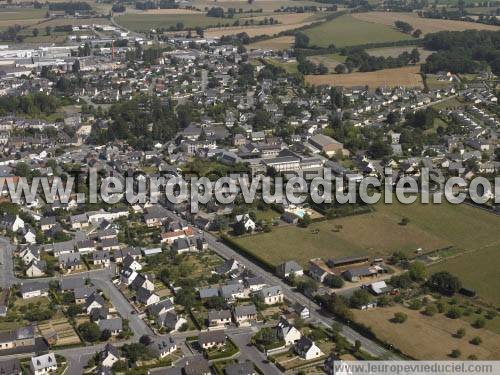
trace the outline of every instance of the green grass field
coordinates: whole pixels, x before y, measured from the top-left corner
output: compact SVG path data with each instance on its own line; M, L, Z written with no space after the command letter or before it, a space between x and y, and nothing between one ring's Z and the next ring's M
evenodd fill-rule
M373 213L348 217L315 223L306 228L300 228L295 226L273 227L272 232L237 238L236 242L272 264L276 265L285 260L294 259L305 266L310 258L321 257L326 259L354 255L385 256L399 250L412 254L419 248L428 251L453 246L453 255L431 268L431 270L446 269L460 277L464 283L476 289L481 297L492 303L500 304L500 292L497 286L499 280L498 271L500 263L500 217L488 213L466 205L454 205L445 203L438 205L427 205L419 204L405 205L398 203L391 204L378 204ZM405 226L399 225L403 217L409 218L409 224ZM342 225L341 231L334 231L335 225Z
M388 42L413 39L411 36L404 34L384 25L361 21L356 19L349 15L345 15L324 23L307 30L304 32L310 37L310 45L316 45L322 47L327 47L332 44L338 47L352 46L362 44Z
M34 9L24 8L20 9L14 8L0 8L0 30L5 30L9 27L14 25L27 26L33 25L43 20L46 14L46 9Z
M34 19L40 19L45 18L46 12L47 14L47 9L41 9L19 8L0 8L0 20L13 21L19 20Z
M497 287L500 283L500 276L499 272L500 264L500 245L493 246L479 249L479 250L461 254L445 260L430 267L430 272L441 271L447 271L458 276L465 286L475 289L480 299L500 307L500 292Z
M264 12L272 12L282 7L292 6L318 6L318 3L312 1L296 0L278 0L256 1L250 3L246 1L221 1L199 0L194 0L193 5L197 8L203 10L206 8L216 7L221 7L225 9L231 8L242 9L245 11L252 9L263 9Z
M235 20L222 19L211 17L207 17L202 14L177 14L173 15L167 14L125 14L125 15L114 17L117 23L127 28L137 32L145 32L157 28L168 28L174 26L181 22L186 28L195 28L196 26L200 26L204 28L211 26L216 26L219 22L222 24L228 23L232 24Z
M272 232L268 233L238 238L237 242L273 264L277 264L286 259L294 259L305 265L309 259L316 257L331 258L355 255L387 256L398 250L413 253L419 248L428 251L454 245L449 235L443 236L437 231L430 230L417 218L421 215L426 215L426 212L420 212L412 206L397 205L406 210L392 212L383 205L378 205L376 212L315 223L306 228L291 226L273 228ZM403 226L399 224L403 216L410 218L410 224ZM337 225L342 225L341 231L334 231ZM446 215L452 214L446 209ZM441 209L435 205L435 210Z
M175 27L178 23L182 23L184 27L193 29L199 25L203 28L225 26L232 26L237 19L242 19L244 21L254 18L259 19L263 17L272 17L278 15L275 13L257 13L251 14L245 13L237 14L232 18L223 18L209 17L202 13L196 14L164 14L142 13L130 13L114 17L117 23L127 28L137 32L145 32L155 28L166 28Z

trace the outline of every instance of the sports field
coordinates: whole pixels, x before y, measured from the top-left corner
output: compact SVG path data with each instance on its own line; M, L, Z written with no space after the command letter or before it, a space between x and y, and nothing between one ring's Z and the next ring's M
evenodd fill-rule
M414 87L423 87L423 83L419 66L407 66L407 67L388 69L370 72L358 72L346 74L309 75L305 77L307 83L318 86L324 85L350 87L357 86L363 86L367 85L370 89L374 89L380 86L386 86L393 87L397 86Z
M336 47L341 47L358 45L372 43L391 42L395 41L412 39L411 36L402 33L389 26L360 20L350 15L344 15L333 20L324 23L307 30L304 32L310 37L310 45L316 45L322 47L327 47L333 43Z
M483 30L500 30L500 27L496 26L470 22L424 18L419 17L413 13L387 12L370 12L366 13L357 13L352 16L358 20L379 25L383 25L389 27L394 27L394 22L398 20L406 22L413 26L416 29L420 29L424 34L442 31L460 31L472 29Z

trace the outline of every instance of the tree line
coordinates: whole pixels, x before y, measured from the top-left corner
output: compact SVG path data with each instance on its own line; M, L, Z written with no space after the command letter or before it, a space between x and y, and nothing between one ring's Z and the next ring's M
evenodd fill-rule
M500 31L472 30L457 32L445 31L426 35L424 39L424 46L429 49L437 51L437 52L428 57L426 63L422 65L422 71L426 73L435 73L441 71L450 71L454 73L475 73L490 66L493 73L500 74Z
M0 115L4 116L12 114L22 115L30 117L33 117L41 115L49 115L55 113L60 104L59 99L53 95L47 95L43 93L37 93L21 96L12 96L12 95L0 97Z
M84 2L55 2L53 3L49 3L49 10L54 11L64 11L69 14L74 14L77 12L90 12L92 8L91 7L88 3Z

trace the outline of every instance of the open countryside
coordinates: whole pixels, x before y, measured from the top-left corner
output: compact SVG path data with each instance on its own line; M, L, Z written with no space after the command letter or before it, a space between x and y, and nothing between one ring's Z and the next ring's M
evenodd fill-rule
M480 30L499 30L499 26L487 25L478 23L448 20L437 19L421 18L412 13L388 12L372 12L368 13L357 13L353 14L353 17L359 20L389 27L394 27L394 23L399 20L409 23L415 29L420 29L424 34L442 31L461 31L473 29Z
M423 82L420 73L419 66L408 66L400 68L387 69L371 72L357 72L346 74L309 75L305 77L307 83L317 86L324 85L341 86L346 87L363 86L367 85L370 89L374 89L380 86L392 86L418 87L423 87Z
M344 15L311 28L306 30L305 33L310 39L310 45L315 45L321 47L327 47L332 44L339 47L351 46L372 43L376 43L389 42L413 39L410 35L404 34L394 29L394 27L369 22L355 18L350 15Z

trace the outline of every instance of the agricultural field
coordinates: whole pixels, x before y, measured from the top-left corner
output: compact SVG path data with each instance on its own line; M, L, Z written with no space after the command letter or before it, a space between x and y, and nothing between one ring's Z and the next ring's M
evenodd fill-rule
M306 26L316 21L310 20L302 22L289 24L266 25L258 26L248 26L226 27L210 28L206 30L204 35L207 37L220 37L224 35L228 36L231 35L235 35L244 32L251 37L262 35L267 35L272 36L276 34L280 33L284 31L292 30Z
M42 21L45 17L46 13L46 9L36 9L0 8L0 31L6 29L10 26L16 25L25 26L33 25L37 23Z
M166 28L175 27L178 23L182 23L184 28L193 29L198 26L208 29L205 35L211 37L225 35L231 35L243 32L247 32L248 36L265 35L273 35L282 31L298 28L309 24L312 22L325 17L328 13L275 13L272 11L268 11L256 13L236 13L233 18L218 18L206 16L205 12L201 11L181 9L159 9L140 12L128 12L124 14L115 16L115 21L121 25L136 32L145 32L155 28ZM259 25L258 23L272 17L280 23L272 25ZM233 26L234 22L238 20L242 25L248 22L248 26ZM216 6L221 6L219 2Z
M371 49L365 50L369 55L379 57L397 57L401 54L405 52L411 53L410 52L417 47L413 46L403 46L399 47L387 47ZM419 52L420 56L420 62L425 62L428 56L429 56L434 52L421 48L417 48Z
M418 66L409 66L400 68L388 69L370 72L358 72L346 74L309 75L305 77L307 83L315 86L325 85L351 87L356 86L363 86L368 85L370 89L375 89L380 86L388 86L423 87L423 82L420 73L420 67Z
M204 27L214 26L220 23L225 24L227 23L232 24L235 20L208 17L201 13L193 14L158 14L148 13L132 14L132 13L114 17L116 22L126 28L136 32L146 32L152 29L159 28L164 28L175 27L178 23L182 23L185 28L194 28L198 26Z
M274 65L282 68L287 72L290 74L293 74L298 72L298 65L296 61L285 62L275 59L269 58L265 60Z
M498 255L500 254L500 241L497 241L495 245L488 246L469 252L459 254L453 257L447 258L440 262L430 266L430 272L443 271L447 271L459 277L464 286L474 289L481 300L496 306L500 306L500 293L498 289L498 284L493 281L498 280L499 276L498 271L500 267L500 260Z
M236 242L258 256L274 265L288 259L294 259L304 265L313 257L331 258L355 255L386 256L400 249L412 256L418 248L427 251L453 246L458 251L483 251L495 245L500 245L500 236L498 232L500 218L469 206L445 204L437 205L425 205L419 204L405 205L398 203L391 204L378 204L372 213L313 223L307 228L292 226L273 228L272 232L235 238ZM404 216L410 221L406 226L399 225ZM489 257L481 257L484 262L488 262ZM334 230L338 225L343 227L339 230Z
M431 317L423 315L420 311L412 310L399 305L390 307L367 310L353 310L354 320L370 327L378 338L393 345L404 353L416 359L435 360L447 360L452 350L457 349L462 353L461 359L465 359L470 355L475 355L478 359L487 360L497 359L500 355L500 336L486 329L474 329L469 323L459 319L451 319L441 314L437 314ZM391 320L396 312L404 312L409 318L402 324L392 323ZM466 335L462 338L453 337L459 328L466 328ZM475 336L481 337L482 341L481 345L474 345L468 342Z
M398 20L406 22L413 26L416 29L420 29L423 33L423 35L441 31L460 31L472 29L483 30L500 30L499 26L488 25L470 22L424 18L420 18L416 15L412 13L386 12L370 12L366 13L357 13L353 14L353 17L361 21L389 27L394 27L394 22Z
M382 256L387 256L398 250L413 253L419 248L426 250L432 250L442 248L450 245L449 241L412 224L405 226L399 224L403 216L377 211L372 213L319 222L312 224L307 228L292 226L273 228L272 232L236 238L237 243L253 252L260 257L274 265L288 259L294 259L305 266L309 259L317 257L330 258L359 255ZM334 229L337 225L343 226L339 232Z
M370 43L392 42L395 41L413 39L411 37L383 24L378 24L361 20L350 15L345 15L311 28L305 31L305 34L309 36L310 40L310 45L314 45L322 47L327 47L332 44L338 47L352 46Z
M283 50L288 49L292 47L294 43L294 36L283 36L279 37L252 43L247 46L247 49L251 50L252 49L262 49L279 50Z
M193 0L193 6L204 11L205 8L217 7L221 7L225 9L231 8L242 9L245 11L253 9L254 10L261 9L265 12L273 12L281 7L296 6L315 6L322 5L312 1L302 0L293 1L295 0L258 0L251 3L243 0L237 1L221 1L199 0Z
M346 56L341 55L337 54L326 54L328 55L323 55L309 56L307 59L312 62L316 64L322 64L326 66L329 70L330 72L334 72L333 71L337 65L344 63L346 59Z
M426 76L426 81L427 85L430 90L443 89L453 85L453 83L449 81L438 80L438 75L428 74Z

